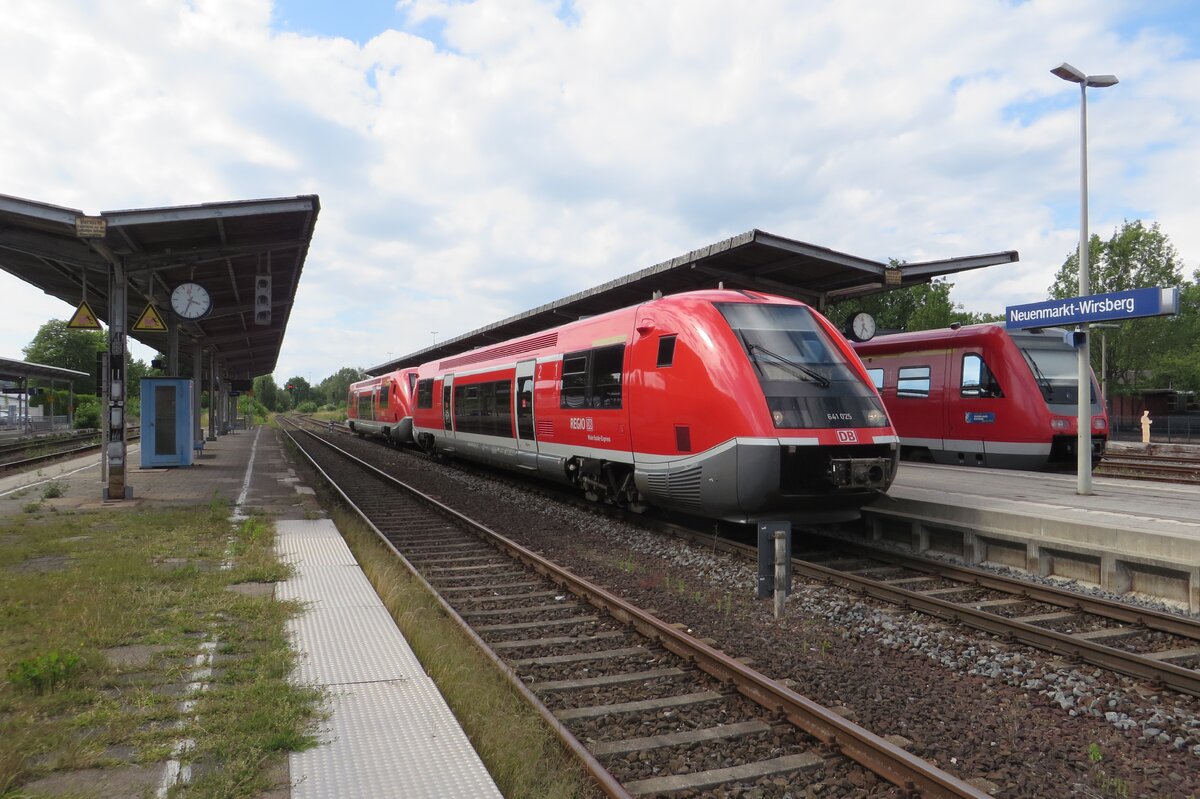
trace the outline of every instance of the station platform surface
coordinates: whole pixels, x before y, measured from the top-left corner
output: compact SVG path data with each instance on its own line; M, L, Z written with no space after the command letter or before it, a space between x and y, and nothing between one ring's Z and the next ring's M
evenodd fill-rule
M1066 523L1082 523L1184 538L1200 542L1200 486L1093 476L1091 495L1077 494L1078 477L1072 473L1054 473L902 463L889 495L899 500L919 501L1008 513L1018 513Z
M920 552L933 551L958 557L970 564L991 563L1100 586L1118 593L1143 594L1173 602L1194 613L1200 612L1200 486L1092 476L1092 494L1080 495L1075 473L1050 473L905 463L887 494L862 510L872 528L866 533Z
M276 521L276 552L295 569L291 578L275 587L275 598L304 600L307 609L289 622L288 630L299 656L295 680L324 687L329 715L318 731L319 747L289 756L290 796L294 799L333 797L497 797L502 796L431 679L426 674L331 521L321 515L313 491L296 476L274 429L262 427L231 433L209 442L192 467L127 469L126 482L132 489L131 499L104 501L98 454L45 467L32 474L0 477L0 499L32 495L52 481L64 488L63 495L43 502L62 509L128 508L162 506L207 505L215 499L229 502L235 520L258 512ZM0 502L0 517L21 512L21 501ZM131 446L130 463L139 463L137 444Z

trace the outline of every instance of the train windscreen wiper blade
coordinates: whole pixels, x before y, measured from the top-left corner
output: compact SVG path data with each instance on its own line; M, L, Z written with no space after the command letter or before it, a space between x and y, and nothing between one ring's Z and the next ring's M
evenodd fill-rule
M816 381L822 388L828 388L832 381L827 377L805 365L794 362L757 344L751 343L747 345L752 353L757 350L770 356L802 378Z
M1030 365L1037 379L1045 390L1047 401L1052 400L1054 395L1053 388L1049 380L1047 379L1034 358L1025 348L1021 348L1021 351Z

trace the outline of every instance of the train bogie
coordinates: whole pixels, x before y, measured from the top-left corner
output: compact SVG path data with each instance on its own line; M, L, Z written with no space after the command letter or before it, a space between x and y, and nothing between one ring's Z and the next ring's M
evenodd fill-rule
M712 291L670 296L421 366L415 391L414 428L417 442L427 450L505 466L577 486L590 497L639 510L651 505L740 521L852 512L887 488L894 476L898 442L855 354L825 319L800 302L748 292Z

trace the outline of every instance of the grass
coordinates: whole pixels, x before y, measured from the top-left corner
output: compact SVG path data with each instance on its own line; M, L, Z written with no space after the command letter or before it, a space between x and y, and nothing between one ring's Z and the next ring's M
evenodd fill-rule
M600 796L599 791L544 723L416 579L411 576L391 553L357 517L338 511L333 519L428 673L432 677L478 752L503 795L510 798L549 799Z
M84 512L25 513L5 518L0 530L0 729L0 798L24 796L29 782L56 772L86 768L111 768L164 761L181 735L196 739L188 760L216 767L196 769L203 774L186 792L189 797L250 797L270 787L269 768L287 752L314 744L308 732L317 714L317 693L287 683L293 657L284 634L285 620L299 609L293 605L227 591L229 584L283 579L288 571L270 554L270 525L253 517L231 531L226 505L213 501L205 514L192 509L166 510L119 509ZM179 711L182 690L191 680L192 660L205 640L217 643L216 673L188 716ZM108 649L141 646L144 659L124 666Z

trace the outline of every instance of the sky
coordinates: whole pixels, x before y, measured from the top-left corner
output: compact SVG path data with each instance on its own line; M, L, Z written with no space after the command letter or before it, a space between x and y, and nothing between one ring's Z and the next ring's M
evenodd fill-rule
M969 311L1002 313L1007 305L1041 301L1079 237L1079 90L1049 73L1064 60L1089 74L1116 74L1119 85L1087 91L1090 230L1106 239L1127 219L1159 224L1178 250L1188 280L1200 265L1200 9L1192 0L836 0L640 0L339 0L0 0L0 194L97 213L112 210L318 194L322 206L274 376L318 382L341 368L374 365L755 228L868 259L922 261L1017 249L1021 261L953 276L952 301ZM74 308L0 272L0 357L18 358L46 319L68 319Z

